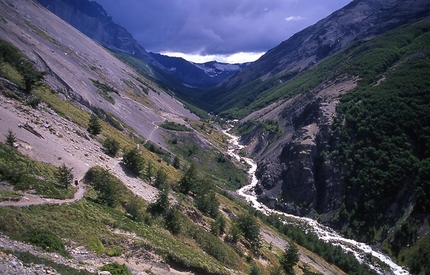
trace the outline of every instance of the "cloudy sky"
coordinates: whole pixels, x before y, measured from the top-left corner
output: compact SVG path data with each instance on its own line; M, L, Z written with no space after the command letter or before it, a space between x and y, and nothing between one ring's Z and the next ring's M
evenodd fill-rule
M315 0L171 0L96 0L112 17L114 22L126 28L147 51L182 57L188 60L196 62L203 62L214 60L231 63L253 61L269 50L299 31L325 17L347 4L352 0L331 0L327 1Z

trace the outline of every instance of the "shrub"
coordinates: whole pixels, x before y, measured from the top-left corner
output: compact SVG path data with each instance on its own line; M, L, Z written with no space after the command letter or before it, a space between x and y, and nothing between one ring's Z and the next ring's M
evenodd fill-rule
M254 217L253 216L244 214L245 215L240 215L237 220L237 225L238 227L241 231L246 240L250 243L252 248L254 249L258 249L261 245L260 234L260 227L258 223Z
M184 125L173 122L167 121L161 125L161 127L169 130L180 131L187 131L185 132L193 131Z
M165 226L170 232L174 234L178 234L181 232L182 226L182 218L181 213L178 209L171 207L166 213L164 217L165 222Z
M123 162L126 167L133 173L137 175L139 175L140 171L143 169L144 163L137 149L135 148L131 150L124 153L123 158Z
M105 139L102 144L103 145L103 149L106 154L112 157L115 157L120 148L119 142L112 138L109 137Z
M66 250L65 249L63 241L61 239L51 232L39 229L32 229L26 233L24 237L24 241L40 247L44 249L49 252L56 252L62 255L66 256L67 254Z
M72 168L68 168L64 163L62 165L58 167L57 173L56 176L59 184L65 187L65 189L67 189L73 179Z
M126 207L126 209L127 213L131 215L133 219L134 220L140 222L146 220L145 205L142 199L136 196L132 198L130 202Z
M294 243L290 242L288 246L285 250L280 260L280 262L286 273L289 274L293 273L293 267L298 263L299 259L298 249L296 245Z
M102 204L106 204L110 207L114 207L118 205L120 201L120 190L122 183L121 181L112 175L106 170L100 167L91 167L86 174L86 178L91 182L94 188L98 193L97 201Z
M110 275L131 275L130 271L128 269L125 264L121 265L115 262L113 263L107 264L101 267L100 270L103 271L108 271L112 274Z
M161 190L158 195L157 201L153 203L148 206L148 210L151 214L156 215L160 215L168 212L170 205L170 204L168 196L168 188Z

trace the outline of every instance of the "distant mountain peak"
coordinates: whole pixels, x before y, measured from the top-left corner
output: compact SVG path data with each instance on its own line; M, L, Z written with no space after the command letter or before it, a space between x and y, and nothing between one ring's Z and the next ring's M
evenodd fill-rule
M220 83L233 75L238 71L248 66L251 63L237 64L222 63L215 61L211 61L203 63L196 63L190 62L180 57L173 57L151 52L150 55L161 64L167 68L187 85L200 88L209 88L214 87Z

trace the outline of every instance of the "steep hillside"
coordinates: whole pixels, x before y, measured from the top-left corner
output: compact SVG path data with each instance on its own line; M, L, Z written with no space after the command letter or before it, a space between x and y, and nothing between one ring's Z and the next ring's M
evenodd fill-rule
M227 78L231 77L234 73L242 68L246 67L246 65L231 66L225 69L221 69L207 64L213 70L211 75L194 64L183 59L165 56L159 54L149 53L140 45L126 29L115 23L102 7L94 1L84 0L75 1L65 0L38 0L39 3L83 33L97 42L115 52L118 52L123 59L129 60L124 54L143 60L147 65L137 67L143 73L158 80L180 95L187 101L191 101L189 95L210 88L214 87Z
M335 12L313 25L297 33L276 47L270 50L258 60L231 78L218 89L206 93L201 100L213 103L208 107L211 111L222 112L229 109L240 108L250 105L248 112L262 107L254 105L263 91L286 81L300 72L313 67L327 57L342 49L354 41L362 39L370 39L404 24L428 16L430 9L430 3L425 0L414 0L402 1L392 0L388 1L370 0L355 0L343 8ZM235 106L238 102L242 106ZM267 100L264 104L268 104Z
M255 190L263 203L289 213L317 217L347 234L374 244L379 244L401 262L406 264L417 274L428 269L428 227L429 211L426 198L430 195L428 175L428 136L430 91L427 74L430 70L429 55L430 23L417 23L398 28L377 38L357 41L338 53L326 59L313 68L302 73L281 85L261 91L265 98L280 96L281 92L290 93L290 98L280 100L245 117L238 129L244 144L248 144L247 154L259 159L257 173L259 184Z
M1 34L3 38L13 43L35 62L39 70L49 72L45 79L52 87L61 93L67 98L77 103L84 108L96 113L108 121L118 120L117 123L124 123L132 127L137 134L147 138L151 138L154 143L166 146L160 136L156 123L162 123L167 116L172 116L180 118L197 119L197 117L184 108L182 104L173 99L149 79L145 79L105 50L105 49L48 11L41 8L37 9L30 9L28 5L19 6L15 4L13 12L2 12L5 23L1 26ZM25 14L30 18L26 21L20 21L21 14ZM35 43L28 43L29 39Z
M130 33L124 28L113 22L112 18L108 15L101 5L97 4L95 1L79 0L78 1L74 0L40 0L39 3L68 23L102 45L123 51L127 53L143 59L150 64L156 66L161 67L146 51L142 46L140 46Z

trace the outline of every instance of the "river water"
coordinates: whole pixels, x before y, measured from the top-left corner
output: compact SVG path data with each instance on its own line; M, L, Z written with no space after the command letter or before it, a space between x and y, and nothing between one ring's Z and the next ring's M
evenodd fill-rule
M309 218L300 217L288 214L268 208L267 206L259 202L254 192L254 187L258 184L258 180L255 175L257 167L256 163L252 159L239 156L239 151L245 147L239 144L239 137L229 134L227 130L223 132L230 137L228 152L229 155L237 160L246 162L251 167L248 171L249 177L249 184L236 191L244 198L250 205L268 216L273 213L285 216L296 221L301 224L305 224L321 239L325 241L341 247L345 251L353 253L360 262L364 262L380 274L386 274L388 273L377 267L370 264L365 258L370 254L377 258L390 267L391 271L389 274L400 275L406 275L410 274L407 270L393 262L388 256L378 251L373 250L369 245L355 241L355 240L344 238L332 229L320 224L316 221Z

